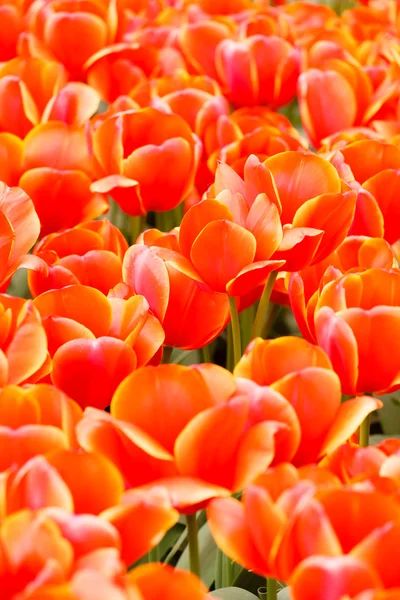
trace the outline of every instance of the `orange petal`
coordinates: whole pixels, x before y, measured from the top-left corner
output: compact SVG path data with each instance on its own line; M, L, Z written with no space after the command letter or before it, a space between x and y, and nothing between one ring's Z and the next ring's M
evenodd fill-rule
M136 368L137 361L135 353L125 342L109 337L101 337L95 340L89 340L85 339L69 341L58 349L53 358L53 370L51 376L53 383L65 392L82 406L95 406L104 408L110 404L112 396L121 381Z

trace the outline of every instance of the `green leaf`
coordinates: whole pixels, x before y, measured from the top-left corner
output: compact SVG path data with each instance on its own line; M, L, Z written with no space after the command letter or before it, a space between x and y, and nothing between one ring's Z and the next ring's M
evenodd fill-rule
M278 600L291 600L290 589L289 587L284 587L278 594Z
M384 406L377 412L384 434L394 438L396 434L400 434L400 408L399 406L400 392L397 391L392 393L381 396L378 398L383 401Z
M258 600L258 597L244 589L235 587L229 587L223 588L211 592L211 596L213 596L222 600L254 600L254 599Z
M176 523L171 529L167 531L159 545L160 552L160 556L164 557L167 553L170 550L186 528L185 526L180 523Z
M212 536L207 523L202 526L198 533L200 566L201 576L202 581L209 587L210 587L214 580L215 576L215 567L217 556L217 547ZM179 559L176 566L190 571L189 553L189 549L187 546Z

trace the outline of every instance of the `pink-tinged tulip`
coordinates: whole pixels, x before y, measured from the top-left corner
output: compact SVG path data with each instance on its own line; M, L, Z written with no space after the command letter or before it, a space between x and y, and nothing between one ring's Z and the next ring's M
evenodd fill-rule
M186 349L200 348L209 344L218 336L225 327L229 319L229 305L226 295L213 292L207 288L188 260L175 250L170 250L169 247L178 247L175 235L164 236L159 232L159 237L150 241L150 231L143 233L144 245L138 244L130 247L126 253L123 263L123 280L135 293L143 295L148 302L151 310L161 323L165 332L165 345ZM125 294L133 293L127 289ZM167 247L161 247L168 243Z
M248 106L264 104L277 108L288 103L295 97L297 80L299 73L299 51L288 42L277 36L254 35L242 41L224 40L217 47L215 57L216 70L230 101L236 106Z

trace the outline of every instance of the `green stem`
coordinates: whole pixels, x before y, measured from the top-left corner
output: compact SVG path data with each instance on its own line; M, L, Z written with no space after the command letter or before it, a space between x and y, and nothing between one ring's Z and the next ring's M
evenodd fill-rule
M199 557L198 534L198 529L196 513L194 513L186 516L188 541L189 547L190 569L192 573L200 577L200 562Z
M272 578L268 578L267 581L267 599L270 600L277 600L277 584L276 580Z
M203 362L206 363L210 363L212 362L211 358L210 345L209 345L202 347Z
M272 291L278 272L273 270L270 274L266 282L259 304L252 330L252 339L256 338L261 336L263 331L264 325L266 318L266 314L270 298Z
M167 364L171 361L170 360L173 350L173 348L168 346L164 346L163 349L162 360L162 364Z
M232 330L233 352L233 366L235 366L239 361L241 357L241 338L239 317L237 307L236 298L234 297L228 296L229 300L229 304L231 319Z
M226 369L232 372L233 368L233 348L232 331L232 327L231 323L229 323L226 329L226 343L227 347L226 358Z
M134 216L130 217L130 223L131 245L135 244L138 237L142 231L145 227L145 217L141 216Z
M215 574L215 589L219 589L223 587L223 554L221 550L217 549L216 571Z
M359 443L361 447L367 447L369 443L370 418L370 415L367 415L361 425L359 431Z
M256 308L255 303L240 313L241 334L242 338L242 346L245 350L251 340L251 332L253 323L255 318Z

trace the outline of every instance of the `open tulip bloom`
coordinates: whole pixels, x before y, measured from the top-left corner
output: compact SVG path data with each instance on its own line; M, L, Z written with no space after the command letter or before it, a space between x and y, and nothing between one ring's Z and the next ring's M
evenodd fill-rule
M396 0L293 0L0 0L0 600L318 600L400 600L400 8Z

